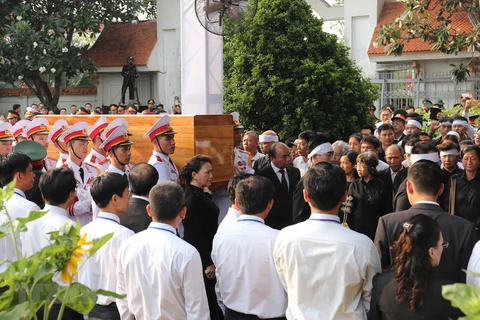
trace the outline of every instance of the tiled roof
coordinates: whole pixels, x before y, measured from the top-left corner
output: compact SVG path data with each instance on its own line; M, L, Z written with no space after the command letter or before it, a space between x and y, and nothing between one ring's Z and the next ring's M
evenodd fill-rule
M113 23L105 28L95 43L89 51L88 56L92 58L99 67L119 67L125 65L127 57L134 56L134 62L136 66L146 66L148 60L157 41L157 21L142 21L135 24L129 23Z
M401 16L406 9L405 2L386 2L384 5L376 27L372 37L368 51L368 55L387 55L384 51L384 46L380 45L376 48L373 45L378 36L377 32L380 28L380 26L394 22L397 17ZM404 43L403 53L431 52L433 45L432 43L422 41L422 39L417 38ZM451 17L453 30L461 29L461 31L470 30L473 28L468 18L467 11L462 10ZM434 10L428 11L425 12L430 12L433 20L436 17L439 7Z

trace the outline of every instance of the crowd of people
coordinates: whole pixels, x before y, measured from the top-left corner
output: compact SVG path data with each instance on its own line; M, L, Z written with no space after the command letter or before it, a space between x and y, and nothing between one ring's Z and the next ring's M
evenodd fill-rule
M180 171L170 157L175 151L175 131L167 114L162 117L143 135L153 145L149 162L130 164L132 143L126 119L119 117L109 123L102 115L90 128L84 121L70 125L60 118L51 126L45 118L26 119L17 129L9 123L0 124L0 187L16 180L15 193L6 206L12 218L26 217L31 210L49 210L45 216L28 224L17 244L22 254L31 255L49 244L49 233L64 224L80 224L88 240L112 233L113 238L78 269L78 276L61 274L63 283L74 280L94 289L103 289L127 295L122 300L100 295L89 316L67 308L64 319L181 319L456 319L464 314L441 296L442 285L457 283L480 284L480 279L465 274L464 269L480 273L480 246L474 246L480 238L480 213L477 208L480 201L480 139L468 116L472 101L464 99L464 114L448 118L442 116L442 100L422 102L431 119L430 132L422 132L423 118L417 113L385 106L374 126L366 124L346 141L332 141L328 132L305 131L282 142L274 130L244 132L238 113L233 113L233 175L226 190L210 190L215 170L214 161L206 155L195 155ZM4 237L0 242L0 273L15 259L13 238ZM47 143L53 143L60 153L59 159L48 159L46 152ZM0 214L0 224L7 221L5 214Z

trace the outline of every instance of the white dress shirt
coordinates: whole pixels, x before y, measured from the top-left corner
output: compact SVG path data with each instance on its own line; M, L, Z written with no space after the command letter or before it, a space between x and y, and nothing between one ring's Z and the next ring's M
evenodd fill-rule
M159 176L158 183L164 182L168 181L177 182L179 174L176 166L170 162L171 160L168 155L155 151L154 151L148 162L150 164L154 166L158 172Z
M107 169L106 172L111 173L116 173L120 175L125 175L126 173L126 172L119 169L112 164L110 164Z
M240 215L240 211L237 210L232 207L230 207L226 215L219 225L217 229L217 233L221 230L232 225L235 225Z
M377 251L372 241L364 235L353 231L341 225L339 217L328 214L312 213L309 220L282 229L277 238L274 251L274 260L279 277L287 292L288 298L287 319L296 319L300 320L311 319L367 319L366 313L369 308L372 286L372 280L375 274L381 271L380 259Z
M280 171L281 169L277 167L272 163L270 163L272 168L279 180L282 185L282 173L280 173ZM285 167L284 171L283 175L284 175L287 182L287 185L290 190L290 185L289 180L288 173Z
M202 271L203 270L199 253L195 248L177 236L173 227L167 224L152 222L147 229L134 235L125 242L120 249L117 261L117 287L116 292L120 294L126 294L126 298L117 300L117 306L122 320L141 319L190 319L195 320L210 319Z
M216 287L217 295L227 308L241 313L255 315L261 318L275 318L285 316L285 311L287 307L287 297L284 289L275 270L275 265L273 259L273 249L279 231L266 226L263 219L256 216L246 215L241 215L235 225L231 225L215 235L212 250L212 260L216 267L216 276L217 282Z
M7 201L6 208L12 221L16 220L18 218L24 218L28 216L31 211L39 211L40 209L36 204L26 199L24 192L16 188L15 187L13 196ZM10 234L0 239L0 262L7 261L13 262L17 260L12 236ZM0 212L0 226L10 221L4 212ZM11 263L8 262L0 264L0 272L5 271ZM22 248L20 239L16 238L17 246L20 256L22 253Z
M48 211L45 215L40 218L30 222L26 225L28 230L27 232L22 232L20 237L22 242L22 252L24 255L31 256L45 247L51 244L49 232L58 231L62 225L67 223L74 226L76 223L70 219L67 210L59 207L47 204L42 211Z
M474 248L470 257L467 269L467 271L475 273L480 273L480 241L478 241L474 247ZM466 283L469 285L475 285L480 288L480 278L472 275L468 272L466 278Z
M114 233L112 238L81 266L78 273L78 281L93 290L102 289L115 292L117 284L117 275L115 271L117 266L117 255L122 244L130 237L134 235L134 232L120 224L120 220L118 216L114 214L105 212L100 212L94 221L81 228L81 234L87 234L87 241L104 236L110 233ZM110 303L115 302L115 298L98 295L97 304L104 305L109 305Z
M308 162L305 162L303 156L299 156L293 160L293 166L299 169L301 174L301 177L304 177L303 176L309 168L309 166Z
M254 166L255 161L262 158L266 156L266 155L259 152L258 152L254 155L256 156L251 157L250 162L249 164L252 169Z

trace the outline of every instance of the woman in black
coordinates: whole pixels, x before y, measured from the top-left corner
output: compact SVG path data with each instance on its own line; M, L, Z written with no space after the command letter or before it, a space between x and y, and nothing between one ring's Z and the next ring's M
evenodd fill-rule
M378 164L378 159L375 153L371 152L366 152L357 156L357 160L356 168L359 178L353 181L349 187L348 194L351 200L352 208L346 221L351 229L363 234L367 235L370 239L374 240L377 224L380 217L388 213L392 212L392 191L383 181L376 176L376 167Z
M204 279L207 295L211 317L212 320L223 319L223 315L218 305L215 290L215 267L211 259L211 255L213 239L218 227L218 222L219 210L213 201L209 188L213 178L211 162L210 157L203 155L195 155L182 170L180 174L181 179L187 184L185 192L187 212L185 218L182 222L184 227L184 240L194 246L199 253L202 261Z
M462 153L462 162L464 167L464 171L456 175L452 175L444 192L443 203L444 210L453 214L464 218L475 224L477 240L480 240L480 174L479 170L480 162L480 148L477 146L467 146Z
M352 182L356 179L359 179L358 174L355 168L356 166L356 160L359 154L355 151L351 150L344 155L340 158L340 167L345 171L347 182L347 190Z
M440 226L434 219L422 214L413 217L410 221L405 223L403 230L393 247L396 253L393 271L376 275L373 280L373 286L370 309L370 320L436 319L456 319L464 314L458 309L452 307L451 303L442 297L442 286L453 283L432 276L432 271L438 266L444 248L448 248L448 242L444 242Z

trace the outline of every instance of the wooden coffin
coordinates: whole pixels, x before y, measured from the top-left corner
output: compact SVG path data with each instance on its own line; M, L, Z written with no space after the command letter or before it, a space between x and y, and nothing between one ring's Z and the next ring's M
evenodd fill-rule
M175 152L171 157L178 169L180 171L192 157L198 154L208 155L212 159L213 175L213 182L212 189L225 188L234 173L233 156L233 128L232 115L198 115L194 116L172 115L170 124L177 133L175 136L176 146ZM132 156L131 163L147 162L152 154L153 147L148 138L142 138L148 130L161 116L157 115L127 115L123 117L129 122L129 130L132 134L131 139L134 143L132 147ZM97 121L100 115L76 115L72 116L48 115L43 117L47 118L51 127L58 119L63 118L71 125L76 122L85 121L91 126ZM50 158L58 159L58 151L51 142L47 151ZM105 115L109 123L119 116L115 115Z

